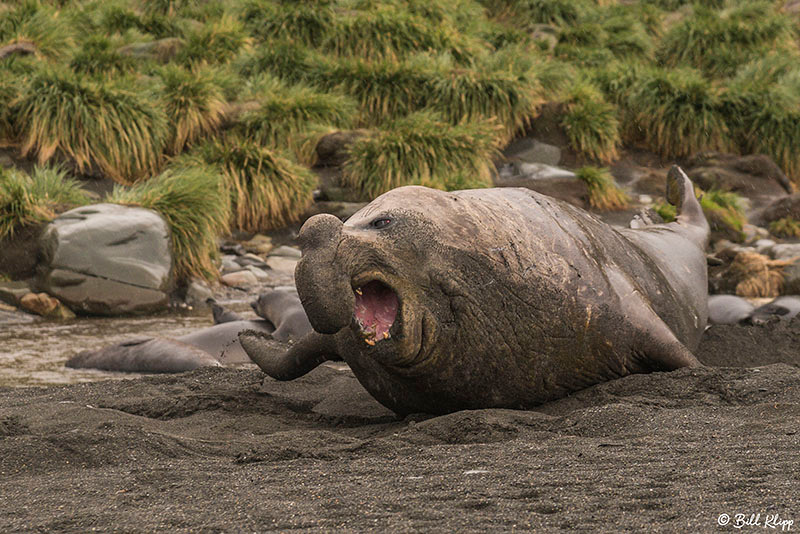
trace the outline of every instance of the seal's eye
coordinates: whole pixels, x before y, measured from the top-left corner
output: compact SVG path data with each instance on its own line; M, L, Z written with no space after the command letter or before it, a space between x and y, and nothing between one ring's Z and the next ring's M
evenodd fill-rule
M370 227L377 229L381 229L386 227L394 221L390 218L385 216L377 218L370 222Z

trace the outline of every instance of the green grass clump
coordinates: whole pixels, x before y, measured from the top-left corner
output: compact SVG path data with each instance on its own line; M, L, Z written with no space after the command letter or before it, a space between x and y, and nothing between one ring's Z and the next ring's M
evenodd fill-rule
M214 263L218 252L217 237L227 230L230 213L230 200L223 186L219 170L212 166L184 165L178 164L166 170L161 174L145 182L140 183L131 188L116 186L105 201L113 203L138 206L154 210L163 216L171 230L171 245L176 277L182 280L194 275L210 279L219 274Z
M282 41L271 41L261 44L254 53L243 54L237 61L236 66L240 75L250 78L260 74L267 73L293 83L305 80L310 72L319 68L319 59L315 52L304 45L292 42ZM325 71L320 73L322 87L324 85Z
M403 8L399 9L391 6L379 6L338 17L321 47L325 50L344 57L356 57L368 60L385 59L399 59L418 52L448 53L457 61L463 63L471 58L481 49L481 45L468 35L459 32L445 23L433 23Z
M626 209L629 204L629 198L616 184L613 177L607 168L601 168L590 166L586 166L579 169L576 173L576 177L586 184L589 194L589 204L592 208L604 211L619 210Z
M677 216L677 210L675 206L671 204L665 202L663 203L656 203L653 208L659 216L663 219L665 223L673 222Z
M57 9L34 1L20 2L15 8L0 12L0 50L6 46L21 43L28 43L34 46L36 57L56 61L64 58L69 52L74 44L74 35Z
M216 82L214 71L205 66L188 70L176 65L167 65L157 71L162 84L161 93L162 104L167 116L170 132L167 150L174 155L180 153L186 145L194 142L204 136L210 135L219 128L227 105L223 94L223 90Z
M565 26L574 24L586 14L591 4L584 0L504 0L499 2L495 1L481 0L482 4L486 7L492 17L511 22L520 26L524 26L537 23L542 24L550 24L558 26Z
M373 198L388 190L404 185L413 184L440 185L442 189L453 174L464 173L483 183L489 183L494 159L498 154L496 126L486 121L453 125L442 120L440 116L430 112L419 112L387 124L373 134L359 138L350 146L348 159L342 170L342 179L345 185L360 191L368 197Z
M77 182L67 177L65 171L53 168L35 167L32 177L21 171L8 171L0 168L0 239L13 236L16 229L26 226L38 224L52 220L57 214L73 207L89 203L89 198Z
M513 49L502 51L484 58L471 68L451 67L430 78L426 95L431 107L453 125L465 121L476 121L493 117L502 127L500 143L507 143L536 116L538 108L544 101L542 97L543 91L537 76L536 63L520 50Z
M84 42L79 50L75 53L70 62L70 67L74 72L91 76L128 74L134 72L137 65L134 58L118 53L118 46L109 39L103 36L90 36Z
M268 3L256 0L245 2L241 10L241 17L245 25L256 38L264 41L275 40L290 40L305 45L315 47L320 46L327 36L334 24L335 14L333 3L329 1L277 3Z
M664 37L658 51L658 56L663 65L670 67L689 65L702 70L712 76L731 76L738 66L753 58L778 49L796 49L791 21L784 15L775 10L772 2L764 1L749 2L736 2L721 10L695 3L691 15L671 28Z
M384 59L373 61L366 61L359 59L348 59L319 62L309 74L309 81L326 90L335 89L356 99L359 103L363 117L368 124L379 124L384 121L407 115L424 106L430 81L436 74L434 67L427 58L415 58L408 61L399 61Z
M80 172L96 167L113 180L123 183L130 183L155 172L160 166L166 131L166 122L163 113L145 92L119 88L111 84L78 79L74 74L50 69L46 69L34 75L15 103L14 110L20 131L21 151L23 155L34 154L41 165L57 154L70 158Z
M722 233L738 240L742 239L744 226L747 222L744 204L740 196L735 193L731 192L712 189L702 194L700 201L701 206L712 231Z
M312 192L317 183L317 176L307 168L295 163L278 151L269 149L247 140L232 138L221 142L217 141L204 146L197 155L208 164L219 166L223 176L225 189L231 197L232 211L231 226L245 231L258 232L282 227L297 221L312 202Z
M297 141L298 136L317 126L327 126L339 129L349 129L353 124L357 116L357 104L347 96L333 92L323 92L304 85L288 85L275 78L268 76L261 76L251 86L251 94L244 99L254 99L258 105L256 109L243 113L239 120L239 128L245 136L261 144L273 147L288 146Z
M786 217L775 220L769 223L769 230L771 234L779 237L800 238L800 222L791 217Z
M616 107L605 100L601 91L587 80L578 80L568 91L564 102L564 112L560 120L572 148L590 159L605 162L619 158L618 149L621 141L620 137L618 115Z
M208 23L198 30L190 32L186 35L184 44L177 54L176 61L185 65L192 65L200 63L219 64L225 64L235 59L237 55L249 45L251 39L247 35L242 25L237 19L226 15L216 21Z
M629 123L624 130L631 143L643 142L646 147L664 157L684 157L704 150L729 151L733 148L719 90L694 69L677 69L671 70L649 69L639 75L630 88L630 93L625 103L629 111L625 118Z

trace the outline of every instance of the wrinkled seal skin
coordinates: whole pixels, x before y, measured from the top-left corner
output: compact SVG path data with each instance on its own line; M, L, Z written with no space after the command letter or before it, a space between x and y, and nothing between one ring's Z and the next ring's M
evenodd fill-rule
M326 359L339 356L349 364L361 384L380 402L399 414L419 412L438 413L493 407L526 408L550 401L591 385L633 373L700 365L690 352L696 348L707 319L706 247L709 229L688 177L675 166L668 175L667 199L678 207L678 221L631 230L613 228L583 210L529 190L504 188L449 193L415 186L403 187L382 195L343 224L331 215L319 215L307 220L299 235L303 256L296 269L297 289L314 330L282 357L262 349L266 342L258 333L240 333L243 348L264 371L279 379L294 379ZM376 279L394 289L400 307L387 339L367 344L354 317L354 289Z

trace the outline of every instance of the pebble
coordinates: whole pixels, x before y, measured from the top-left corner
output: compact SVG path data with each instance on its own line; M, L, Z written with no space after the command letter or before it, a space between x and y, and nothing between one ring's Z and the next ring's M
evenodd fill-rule
M226 255L222 258L220 271L221 270L223 274L234 273L243 270L243 268L236 260L237 256Z
M220 281L224 284L231 287L248 287L257 285L258 280L255 274L248 270L243 269L239 271L224 274L220 277Z
M268 255L271 257L280 257L295 258L300 259L302 254L300 250L296 248L284 245L276 248Z
M270 279L270 275L260 268L253 265L245 266L245 270L253 274L259 282L263 282Z
M297 259L280 256L269 256L267 259L267 266L274 271L281 273L294 273L295 268L297 263Z

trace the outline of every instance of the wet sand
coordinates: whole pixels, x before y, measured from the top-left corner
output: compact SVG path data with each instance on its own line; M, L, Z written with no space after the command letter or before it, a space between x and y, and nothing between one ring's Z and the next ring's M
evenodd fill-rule
M739 367L710 367L632 376L599 385L531 411L493 410L466 411L438 417L414 416L399 420L369 397L344 365L327 364L295 382L278 383L254 369L205 369L185 374L42 388L0 389L0 531L215 532L315 530L461 532L479 531L692 532L762 532L769 513L794 522L789 532L800 528L800 321L789 326L715 327L708 331L697 357L709 364ZM738 514L760 514L760 526L732 527ZM731 524L723 528L717 524L720 514L731 515Z

